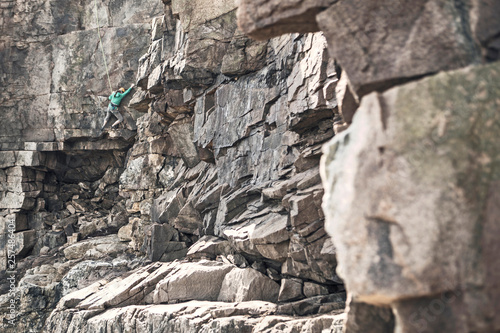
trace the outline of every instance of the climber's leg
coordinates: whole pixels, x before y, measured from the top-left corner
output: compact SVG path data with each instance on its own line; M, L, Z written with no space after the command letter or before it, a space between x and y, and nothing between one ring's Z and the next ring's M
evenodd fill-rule
M111 127L114 128L120 123L123 121L123 117L119 111L118 108L115 108L115 109L111 111L117 118L117 122L116 120Z
M107 123L110 118L112 113L111 112L110 108L109 106L106 112L106 116L102 126L101 129L102 130L104 129Z

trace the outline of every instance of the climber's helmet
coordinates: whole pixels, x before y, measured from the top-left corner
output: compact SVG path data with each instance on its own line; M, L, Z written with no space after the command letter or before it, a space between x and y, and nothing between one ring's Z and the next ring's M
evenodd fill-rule
M125 90L122 86L121 89L120 87L118 91L122 93L126 92L125 91Z

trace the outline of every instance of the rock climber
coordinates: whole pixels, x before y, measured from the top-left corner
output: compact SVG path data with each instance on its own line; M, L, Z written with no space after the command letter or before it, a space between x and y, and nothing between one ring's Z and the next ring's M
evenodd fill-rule
M112 114L118 119L112 124L111 128L115 128L117 125L123 121L123 117L120 113L118 109L122 99L128 94L135 85L133 83L130 88L126 90L122 87L118 89L118 91L112 93L109 97L110 102L108 106L105 119L103 124L100 130L103 130Z

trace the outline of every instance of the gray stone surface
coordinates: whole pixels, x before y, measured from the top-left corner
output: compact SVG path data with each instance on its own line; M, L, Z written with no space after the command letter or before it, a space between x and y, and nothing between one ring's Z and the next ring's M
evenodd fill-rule
M354 91L361 97L374 90L380 91L413 78L434 73L439 71L456 69L478 61L480 56L466 21L464 10L460 4L451 2L443 3L439 1L399 1L395 7L391 1L366 1L339 1L318 15L318 22L328 41L329 52L347 72Z
M226 274L222 283L217 300L229 302L240 302L256 300L275 302L278 300L279 286L276 282L263 274L251 268L245 268L243 269L235 268Z
M238 22L243 31L253 38L263 40L278 36L282 34L300 32L302 33L319 31L316 15L323 10L327 8L338 0L329 0L313 1L309 0L289 1L281 1L277 0L269 1L259 0L255 1L247 0L242 0L238 9Z
M496 248L492 241L496 223L497 181L498 149L495 126L498 122L497 106L499 63L494 63L441 74L392 89L383 94L372 93L363 99L351 127L326 146L322 172L326 186L324 206L327 219L327 230L332 235L337 250L338 272L345 280L347 288L356 298L367 303L393 305L401 317L396 319L396 328L404 331L412 310L447 293L461 293L456 304L451 304L450 315L465 323L467 330L476 330L484 326L493 331L499 326L485 307L477 308L477 299L486 307L494 305L498 296L491 272L496 270L499 261L490 256ZM449 321L443 319L432 323L418 315L416 319L426 321L430 328L448 327ZM467 281L474 281L483 291L471 288ZM463 313L463 308L475 308L472 312ZM364 156L362 163L355 156ZM474 157L464 160L466 154ZM476 235L478 228L483 231Z
M117 235L111 235L109 236L92 238L85 241L79 242L71 245L64 249L64 254L67 259L96 259L101 258L107 256L115 256L120 253L121 253L127 249L127 245L122 243L119 239Z
M59 330L91 331L100 325L109 325L100 316L128 325L120 316L136 306L148 304L161 322L169 312L178 317L169 324L208 330L252 329L277 308L271 303L247 303L255 299L277 302L281 280L316 283L331 293L342 289L335 273L335 250L325 232L320 203L323 192L318 171L321 145L334 135L332 118L337 104L334 93L337 77L322 34L289 35L264 41L251 40L237 25L235 1L134 1L99 1L95 10L93 1L54 1L10 2L0 4L0 69L0 111L4 120L0 126L0 224L0 268L6 268L8 223L15 228L21 298L18 321L5 332L39 332L60 299L64 298L48 322ZM310 288L311 300L287 307L287 315L262 325L260 330L301 329L320 332L333 324L333 314L323 318L308 317L343 308L343 299L332 302L321 288ZM119 107L125 121L119 128L100 131L109 91L94 15L99 15L101 37L113 87L138 85ZM152 303L185 303L192 299L214 301L190 308L215 319L197 324L182 309ZM290 9L285 17L310 19L319 8L307 1ZM217 298L242 301L242 306L216 302ZM288 294L286 303L299 301L297 296ZM1 281L0 290L7 292L10 285ZM292 314L308 316L300 320ZM199 281L206 280L210 289ZM5 322L6 311L0 317Z
M283 302L289 301L293 301L299 299L304 298L303 289L303 281L296 279L281 279L281 287L279 293L278 301Z
M341 76L339 81L336 86L335 95L337 99L339 112L342 117L342 120L348 124L352 123L353 118L354 114L359 106L359 99L351 86L348 78L347 73L343 72Z
M235 266L209 261L202 261L198 263L188 263L180 267L157 284L154 293L154 304L193 300L200 300L215 301L220 293L222 284L225 277Z
M200 259L204 258L213 259L220 255L225 254L230 252L230 248L229 243L227 240L213 236L206 235L201 237L197 242L190 247L186 257L194 259Z
M276 308L275 304L259 301L235 303L190 301L186 303L180 304L145 306L140 305L111 309L99 314L92 311L83 311L69 315L65 312L54 312L45 327L45 332L64 332L61 327L80 327L84 330L91 331L111 326L115 328L124 330L131 327L133 322L137 332L146 333L158 333L176 331L184 332L227 331L231 332L236 331L276 332L282 331L286 328L296 330L305 330L312 333L323 333L325 329L335 333L340 333L344 315L324 315L308 320L302 320L289 316L274 315ZM120 321L114 321L119 317Z
M357 301L350 298L347 305L347 317L344 323L344 332L348 333L365 332L369 331L372 332L390 332L394 331L395 319L391 307L382 307Z
M487 61L494 61L499 59L500 55L500 41L499 37L500 29L500 23L495 15L500 9L500 2L497 0L473 0L471 4L469 13L470 17L470 23L472 28L472 32L481 44L483 56Z

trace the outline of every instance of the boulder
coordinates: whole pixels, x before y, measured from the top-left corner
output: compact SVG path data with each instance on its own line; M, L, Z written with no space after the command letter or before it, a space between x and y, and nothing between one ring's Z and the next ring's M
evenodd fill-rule
M276 0L271 1L259 0L255 1L249 0L242 0L238 9L238 24L244 32L253 38L260 40L264 40L284 34L298 32L302 33L318 31L319 30L316 18L317 14L338 0L323 0L319 1L303 0L287 2Z
M323 296L319 296L303 299L293 302L282 303L278 306L277 313L284 315L303 316L325 313L334 313L344 309L345 305L346 295L344 292L341 292Z
M228 241L214 236L206 235L199 239L196 243L192 245L187 253L187 257L193 259L201 259L203 258L214 259L219 255L228 253L230 249Z
M322 166L322 174L325 187L324 207L326 218L326 229L332 235L337 253L337 271L345 280L347 288L360 302L389 305L405 300L405 313L409 315L409 300L414 299L414 311L421 305L420 298L432 298L450 291L460 291L460 300L465 308L474 309L464 315L458 306L452 305L449 315L467 319L468 330L477 330L484 325L492 330L498 329L500 321L493 321L488 307L495 307L500 296L494 274L499 266L494 238L498 203L498 184L499 146L496 142L497 133L492 125L499 122L496 97L500 92L497 82L500 76L500 64L493 63L440 74L391 89L382 94L373 93L364 97L349 129L338 136L326 146ZM485 307L478 310L476 301L480 298ZM481 291L469 285L467 281L474 281ZM422 319L419 313L414 320Z
M99 310L112 307L129 305L143 302L145 296L152 292L157 282L171 271L171 267L165 264L154 263L137 270L125 278L117 278L101 287L96 291L92 293L87 289L88 296L78 303L75 307L80 310L88 309L91 310ZM80 295L81 291L78 291L72 294ZM66 298L73 298L70 293Z
M338 108L343 120L348 124L351 124L354 114L359 106L359 99L353 89L350 85L347 73L343 72L338 83L337 83L335 91L336 99L337 97Z
M56 248L65 244L67 240L66 233L63 231L52 231L45 234L42 239L42 245L47 247L51 249Z
M198 236L202 234L201 231L203 228L203 221L199 211L194 208L191 202L189 202L181 208L177 216L174 220L172 224L175 228L181 232L188 234L196 235Z
M278 301L283 302L292 301L304 298L303 289L303 282L299 279L281 279L281 285L279 293Z
M184 263L157 284L154 293L154 304L183 301L196 300L216 300L220 292L225 277L234 267L234 266L217 262L204 260L196 263Z
M178 243L179 238L178 231L171 226L167 224L156 224L156 223L151 226L151 232L150 245L148 251L149 259L153 261L157 261L167 252L179 250L179 248L174 249L172 246L172 241Z
M61 298L57 306L58 309L73 308L77 306L78 304L89 296L99 291L100 288L106 284L105 280L94 282L94 283L84 288L80 289Z
M318 23L326 37L330 54L347 73L355 93L361 97L372 91L381 91L407 80L445 70L457 69L477 61L480 55L467 26L467 22L462 21L463 9L459 4L450 2L445 4L438 0L428 1L424 0L414 1L409 0L399 1L396 7L390 0L365 1L357 0L355 1L339 1L317 16Z
M66 263L62 265L58 269L59 274L64 276L60 279L61 289L61 296L65 296L72 293L87 287L94 283L102 280L106 283L116 278L129 271L131 267L137 264L137 261L130 262L117 258L112 261L100 260L84 260L72 266L72 262Z
M82 238L86 238L90 236L95 236L101 234L102 235L108 226L105 218L90 217L84 216L86 217L80 217L78 222L79 232ZM89 218L89 220L86 219Z
M62 310L69 308L76 308L80 310L101 310L107 308L127 305L131 303L144 303L144 299L154 288L157 282L171 271L172 267L167 264L153 263L134 271L126 277L118 277L110 281L100 280L84 288L65 295L58 304L57 309Z
M170 191L163 194L156 199L155 199L151 208L151 217L154 222L167 223L165 222L173 223L175 219L181 210L185 203L185 199L181 191Z
M165 252L160 259L161 262L170 262L183 259L185 258L188 251L188 244L184 242L169 242L167 244Z
M134 229L134 224L130 223L124 226L119 229L117 235L120 240L120 241L125 242L131 241Z
M269 214L255 222L260 222L249 235L249 240L263 257L279 261L283 261L286 257L288 247L289 233L287 227L288 219L286 215L274 214Z
M229 302L241 302L255 300L260 300L272 302L276 302L277 301L280 288L276 282L263 274L251 268L235 268L224 277L217 300Z
M115 257L119 254L125 252L128 246L120 241L120 240L116 234L107 236L91 238L87 240L81 241L71 245L64 249L64 256L68 259L80 259L84 258L89 259L95 259L110 256Z
M158 180L158 174L163 170L165 159L162 155L156 154L147 154L149 155L144 155L129 161L124 171L120 177L120 184L124 189L133 190L145 190L155 186Z
M308 193L303 195L295 195L288 199L288 201L290 204L290 220L291 224L294 229L299 230L306 228L312 223L323 218L323 212L321 211L320 202L318 206L318 204L314 198L314 193Z
M329 293L327 288L324 286L316 283L310 282L304 282L303 288L303 292L305 297L311 297L321 295L326 295Z

